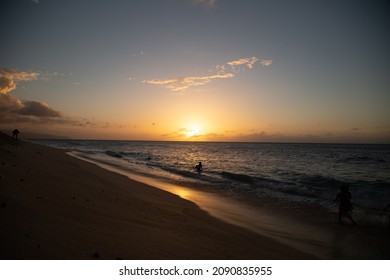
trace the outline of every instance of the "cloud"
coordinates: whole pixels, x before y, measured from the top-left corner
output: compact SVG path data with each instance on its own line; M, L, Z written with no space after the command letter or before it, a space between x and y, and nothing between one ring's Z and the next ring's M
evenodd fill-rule
M40 4L40 0L31 0L32 3L36 4Z
M260 62L261 65L265 67L265 66L269 66L272 65L273 61L271 60L262 59Z
M161 135L159 135L166 138L175 139L182 139L184 138L188 140L190 139L192 140L202 138L206 135L204 135L199 133L199 131L196 131L196 133L193 129L181 128L177 130L176 131Z
M16 87L15 81L25 81L36 80L40 74L37 72L31 72L21 71L6 69L0 69L0 94L6 94L9 92L13 91Z
M16 123L20 122L27 123L36 123L38 122L45 123L49 121L59 121L62 123L68 122L60 111L56 110L44 102L36 101L24 101L9 93L16 89L16 81L29 81L38 79L40 75L38 72L32 72L15 70L5 69L0 69L0 120L4 123Z
M6 95L2 94L0 97L0 122L3 124L11 124L15 125L24 124L36 124L59 123L63 124L66 123L75 123L64 117L62 113L54 109L47 104L43 102L35 101L20 101L17 97L10 95Z
M1 113L7 113L11 112L11 113L15 112L21 108L23 106L21 101L19 99L12 95L4 94L0 94L0 109Z
M215 7L215 6L217 2L217 0L191 0L191 3L194 5L202 6L206 8L211 8Z
M211 83L214 79L222 79L233 78L240 72L244 69L253 69L259 60L258 58L254 57L250 57L248 58L241 58L236 60L230 61L222 65L217 65L213 71L217 73L201 76L193 76L175 77L163 79L153 79L143 80L143 84L144 83L163 86L170 90L175 92L180 91L184 91L190 88L190 87L201 86ZM272 64L272 60L267 60L263 59L259 61L262 66L268 66Z
M0 77L0 94L6 94L8 92L13 91L16 87L16 86L13 80L9 78L5 77Z
M63 114L59 111L54 109L44 102L36 101L23 101L12 95L6 94L0 94L0 119L10 119L14 118L16 120L21 116L29 117L48 118L63 118Z
M186 136L189 131L189 130L185 128L182 128L178 130L173 132L161 135L162 137L173 138L179 138L177 137L181 138Z
M27 126L30 130L32 125L36 127L52 125L59 126L85 127L96 128L103 128L112 127L112 124L91 121L77 117L66 116L61 112L52 107L48 104L44 102L35 100L22 100L10 93L17 88L17 82L22 81L41 80L46 80L51 77L57 76L62 74L54 72L55 73L42 73L4 69L0 69L0 124L9 129L16 126Z
M131 57L135 57L144 55L144 51L142 50L136 53L130 54Z
M219 74L204 76L194 76L175 78L163 79L161 80L157 79L152 80L148 80L142 81L145 83L157 85L162 85L173 91L183 91L191 87L204 85L209 83L213 80L216 79L220 79L233 78L235 74L229 73L225 73L223 74Z
M228 65L234 68L234 67L238 66L243 65L247 66L250 70L251 69L255 66L254 65L259 59L255 57L250 57L252 58L241 58L237 60L233 61L227 62Z
M48 117L59 118L64 117L62 113L52 108L47 104L45 102L33 101L24 101L23 103L22 101L22 106L18 111L19 114L24 115L28 115L42 117Z

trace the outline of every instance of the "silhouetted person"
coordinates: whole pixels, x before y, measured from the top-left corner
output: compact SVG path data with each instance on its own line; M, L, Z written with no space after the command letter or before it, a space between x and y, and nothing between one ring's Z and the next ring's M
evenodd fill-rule
M18 129L14 129L12 133L12 139L18 140L16 139L18 139L19 130Z
M340 201L339 208L339 222L341 223L342 216L344 215L348 217L355 226L356 224L351 215L353 207L352 208L351 199L351 192L350 194L348 185L343 185L340 187L340 191L337 195L333 202L333 203L337 201L338 200Z
M203 170L202 164L200 161L199 164L195 166L196 169L198 173L201 173Z

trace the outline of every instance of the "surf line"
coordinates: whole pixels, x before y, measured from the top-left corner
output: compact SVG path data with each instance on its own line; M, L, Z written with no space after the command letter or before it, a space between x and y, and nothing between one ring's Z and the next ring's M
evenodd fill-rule
M199 191L192 188L181 186L163 181L156 178L152 178L131 172L131 170L107 164L103 162L78 155L77 152L67 152L67 154L78 159L94 164L102 168L115 173L123 175L131 179L168 192L177 195L183 199L188 200L196 204L198 207L207 212L212 216L223 221L249 230L263 236L266 236L284 244L306 252L311 254L315 251L318 258L329 258L327 244L329 242L324 234L320 234L316 228L294 222L282 218L265 212L228 197L206 192Z

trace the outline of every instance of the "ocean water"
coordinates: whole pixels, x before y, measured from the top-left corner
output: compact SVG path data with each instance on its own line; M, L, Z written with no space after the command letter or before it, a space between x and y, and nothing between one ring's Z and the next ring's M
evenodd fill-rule
M355 215L363 216L378 224L388 223L388 219L383 219L383 210L390 202L390 145L303 144L257 143L231 143L119 141L45 140L35 140L36 143L69 150L79 157L100 162L139 174L149 176L176 184L227 195L232 198L260 204L270 200L279 202L279 208L291 202L328 208L332 211L337 211L337 207L330 202L336 197L341 184L349 184ZM198 162L202 162L204 172L198 173L194 167Z

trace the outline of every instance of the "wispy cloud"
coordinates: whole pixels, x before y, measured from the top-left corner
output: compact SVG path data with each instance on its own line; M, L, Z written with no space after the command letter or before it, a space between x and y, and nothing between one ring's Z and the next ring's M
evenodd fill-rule
M207 8L211 8L215 7L215 6L217 2L217 0L191 0L191 3L194 5L202 6Z
M182 138L186 136L189 131L189 130L185 128L182 128L178 130L173 132L161 135L162 137L173 138Z
M192 76L174 77L163 79L153 79L143 80L143 84L144 83L163 86L170 90L175 92L180 91L185 91L191 87L202 86L210 83L214 80L219 79L227 79L235 77L238 73L245 69L253 69L258 61L263 66L268 66L272 64L272 60L259 59L255 57L251 57L247 58L241 58L236 60L230 61L222 65L217 65L211 72L215 73L202 76Z
M32 3L36 4L40 4L40 0L31 0Z
M237 66L245 65L246 66L250 69L251 69L255 66L254 65L259 59L255 57L250 57L252 58L240 58L240 59L228 62L226 63L230 66L234 68Z
M130 56L135 57L144 55L144 51L142 50L140 51L139 52L130 54Z
M161 79L148 80L142 81L149 84L159 85L162 85L169 89L173 91L183 91L191 87L204 85L210 83L212 80L217 79L222 79L233 78L235 74L229 73L226 73L222 74L217 74L205 76L194 76L175 78L165 79L159 80Z
M271 60L261 59L260 62L261 65L264 66L268 66L272 65L273 61Z

